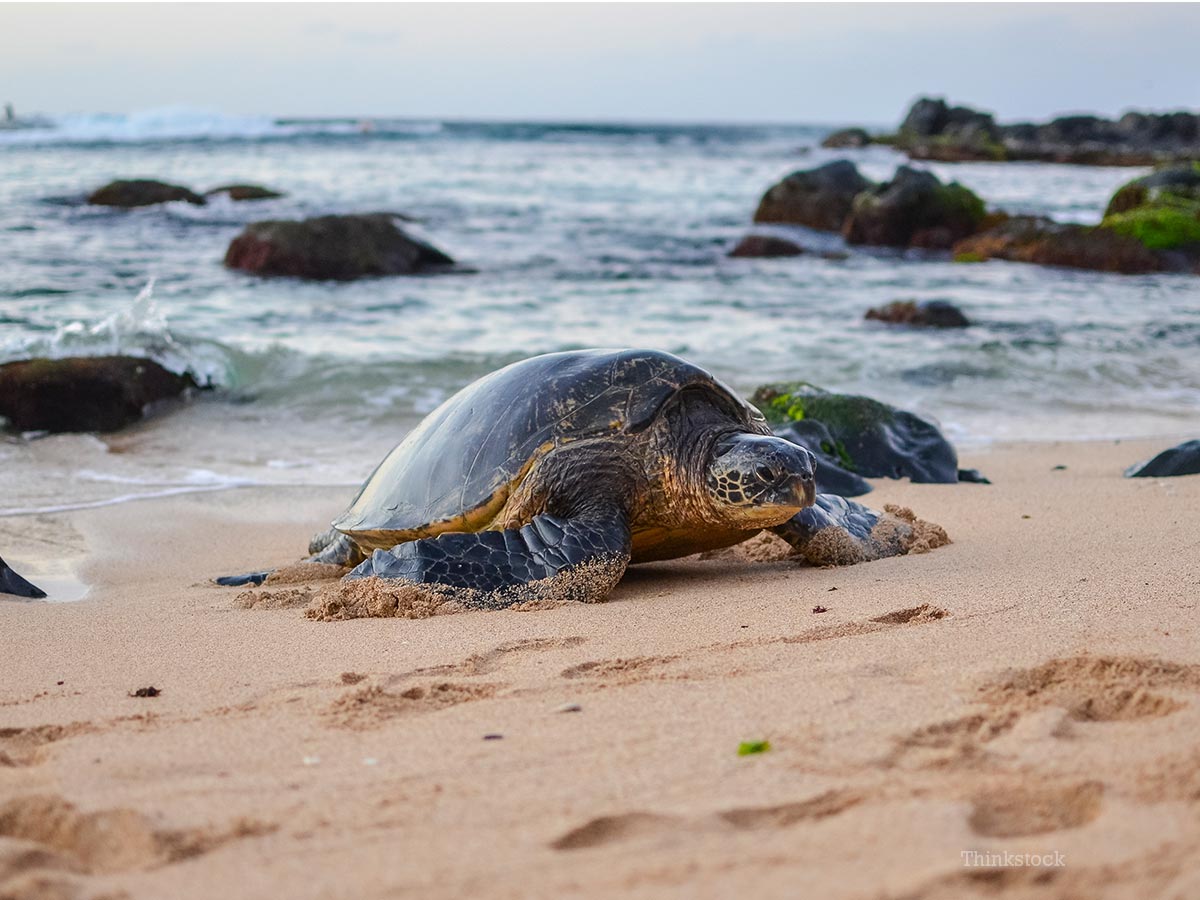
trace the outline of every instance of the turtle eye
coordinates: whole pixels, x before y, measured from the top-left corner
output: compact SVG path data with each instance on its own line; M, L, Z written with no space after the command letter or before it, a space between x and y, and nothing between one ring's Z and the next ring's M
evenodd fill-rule
M759 480L766 484L773 484L776 479L775 472L769 467L765 465L760 465L756 467L755 474Z

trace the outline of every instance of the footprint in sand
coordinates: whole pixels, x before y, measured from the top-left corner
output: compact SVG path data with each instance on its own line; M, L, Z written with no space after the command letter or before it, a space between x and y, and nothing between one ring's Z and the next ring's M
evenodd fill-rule
M126 808L83 813L62 797L51 795L33 795L14 799L0 806L0 836L37 845L6 857L5 870L0 872L0 880L38 868L86 874L102 874L150 869L204 854L229 841L271 833L277 826L241 818L225 829L156 829L143 814Z
M1020 837L1080 827L1096 819L1101 812L1104 787L1094 780L1065 786L1037 786L1015 785L981 794L974 799L968 823L975 833L987 837Z
M629 683L653 677L649 672L682 658L678 655L668 655L609 659L589 661L568 667L561 672L560 676L567 679L613 679L621 683Z
M0 768L12 768L36 765L43 760L43 748L47 745L73 736L96 730L95 726L86 722L79 722L66 725L46 725L21 728L0 728Z
M414 670L410 675L458 675L471 676L491 673L511 658L529 653L542 652L576 647L586 643L587 638L582 636L570 636L561 638L529 638L506 642L486 652L471 655L457 663Z
M378 727L397 717L434 711L467 702L489 698L499 690L500 684L460 684L448 682L438 682L427 685L413 685L403 690L391 691L377 685L360 688L335 700L326 710L326 716L334 726L355 730L361 730Z
M1168 689L1200 690L1200 666L1140 658L1076 656L1052 660L1037 667L1010 671L982 686L979 697L988 708L980 712L926 726L896 740L895 749L882 761L885 767L933 768L973 764L986 754L985 744L1013 729L1018 721L1036 710L1057 707L1064 709L1067 719L1082 723L1132 721L1166 716L1186 706L1184 701L1157 691Z
M994 706L1022 710L1053 704L1067 709L1072 719L1083 722L1124 721L1165 716L1183 707L1182 701L1157 692L1164 689L1200 690L1200 666L1145 658L1076 656L1056 659L1034 668L1012 671L984 686L981 692L984 700Z
M699 816L687 817L635 811L623 814L600 816L570 830L551 842L550 846L557 850L583 849L636 839L686 832L721 831L731 827L738 830L750 830L791 827L802 822L816 821L834 816L862 802L866 798L857 791L832 790L799 802L761 807L740 807Z

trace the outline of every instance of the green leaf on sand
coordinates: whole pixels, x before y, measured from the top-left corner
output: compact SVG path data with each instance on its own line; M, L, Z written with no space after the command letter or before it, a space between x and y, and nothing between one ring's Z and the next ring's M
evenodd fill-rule
M764 753L770 750L771 746L769 741L764 740L762 741L753 741L743 742L739 744L738 751L738 756L745 756Z

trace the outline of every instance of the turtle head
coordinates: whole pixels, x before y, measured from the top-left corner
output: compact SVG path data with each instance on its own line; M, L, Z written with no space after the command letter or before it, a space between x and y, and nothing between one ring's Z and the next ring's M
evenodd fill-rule
M715 443L709 462L706 483L711 501L723 523L746 529L774 527L786 521L802 509L813 504L815 499L815 458L807 449L780 438L768 435L740 433L723 437Z

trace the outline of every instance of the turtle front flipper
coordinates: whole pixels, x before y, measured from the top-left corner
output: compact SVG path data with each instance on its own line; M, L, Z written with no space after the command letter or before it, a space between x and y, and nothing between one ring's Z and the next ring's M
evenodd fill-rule
M304 562L336 565L348 568L356 565L364 559L363 551L351 537L331 529L314 537L310 544L309 550L311 554ZM274 570L263 571L215 578L215 583L224 586L261 586Z
M621 578L630 560L631 540L627 518L621 512L597 516L563 518L548 514L539 515L520 529L471 533L449 533L397 545L389 551L379 550L345 577L349 579L375 577L405 581L444 590L448 598L473 607L505 607L524 602L568 600L586 602L602 601Z
M0 592L31 599L40 599L46 597L46 593L22 577L13 570L0 557Z
M849 565L907 553L913 544L914 528L911 522L864 506L854 501L830 494L818 494L813 505L802 510L786 522L772 530L798 550L803 558L812 565Z

